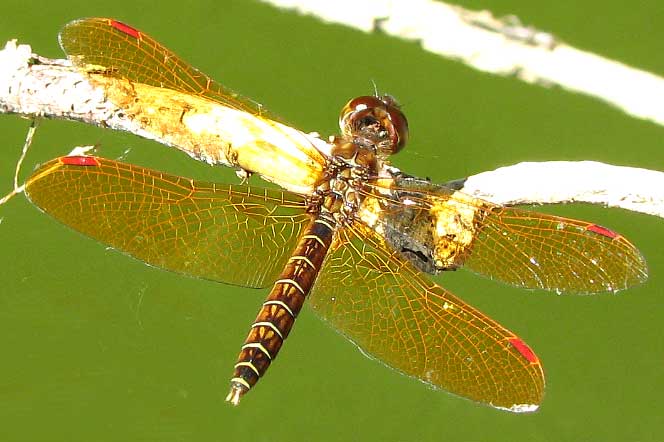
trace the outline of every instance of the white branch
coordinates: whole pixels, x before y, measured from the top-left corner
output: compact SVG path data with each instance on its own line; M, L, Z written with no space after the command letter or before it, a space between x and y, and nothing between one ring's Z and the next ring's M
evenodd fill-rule
M102 88L96 88L89 83L84 75L71 66L67 60L51 60L32 54L30 46L26 45L17 46L15 41L9 41L0 53L0 113L13 113L30 116L41 116L74 120L96 125L102 125L108 119L113 105L105 100Z
M596 97L622 110L632 116L664 124L664 79L658 76L565 44L551 34L522 25L515 16L496 20L489 11L474 11L432 0L335 0L262 0L279 7L287 8L315 16L326 22L344 25L366 32L377 30L398 38L419 41L424 50L449 58L456 59L476 69L500 75L512 75L524 81L548 86L557 85L569 90Z
M585 161L581 162L557 162L523 163L472 176L465 180L461 189L469 194L501 204L544 204L574 202L596 203L664 217L664 173L643 169L613 166L595 162ZM168 145L168 141L141 130L139 126L122 117L123 112L107 100L103 87L96 87L66 60L51 60L32 54L29 46L8 42L4 50L0 51L0 113L13 113L32 117L37 116L81 121L90 124L133 133ZM17 187L13 193L22 191Z
M664 172L639 168L616 166L593 161L550 161L548 162L524 162L471 176L464 181L462 190L470 195L505 205L580 202L598 204L664 217Z

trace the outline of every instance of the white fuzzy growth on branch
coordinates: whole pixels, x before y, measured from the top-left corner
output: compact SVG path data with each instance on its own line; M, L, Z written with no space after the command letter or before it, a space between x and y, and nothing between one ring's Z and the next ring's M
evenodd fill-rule
M523 204L545 204L575 202L596 203L664 217L664 173L643 169L614 166L596 162L584 161L580 162L557 162L523 163L468 177L461 190L474 196L498 203L510 205ZM13 113L30 117L39 116L79 121L145 136L136 125L117 116L123 113L106 99L103 88L94 86L88 82L86 77L65 60L51 60L32 54L29 46L10 41L0 53L0 113ZM152 136L158 142L165 142Z
M33 55L29 45L17 45L15 40L6 43L5 48L0 51L0 113L14 113L29 116L44 116L85 122L85 123L99 125L110 118L114 106L104 98L104 91L91 85L83 74L71 66L67 60L52 60Z

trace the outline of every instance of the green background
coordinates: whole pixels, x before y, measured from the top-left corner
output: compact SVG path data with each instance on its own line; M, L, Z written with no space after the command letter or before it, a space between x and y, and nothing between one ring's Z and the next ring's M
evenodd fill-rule
M587 206L557 207L553 212L595 221L627 235L647 258L651 275L647 284L616 295L565 296L514 289L461 271L436 280L522 336L543 359L548 386L542 408L535 414L513 416L428 388L367 358L308 311L303 312L282 354L258 387L236 409L222 402L237 352L266 292L190 279L149 267L58 225L19 196L0 209L0 441L297 441L301 440L470 441L664 441L664 420L661 415L664 384L662 329L664 280L661 219L622 211ZM4 0L0 20L0 42L15 37L43 56L62 57L55 38L61 26L71 19L88 16L112 16L145 31L224 84L265 104L273 112L302 130L335 133L338 109L352 96L373 93L373 83L400 99L411 123L411 145L394 160L404 171L441 182L525 160L584 159L663 170L664 128L629 117L595 99L480 73L460 64L423 52L416 44L377 34L367 34L251 1L199 2L81 1L39 2ZM498 16L514 13L525 23L553 33L573 45L664 76L664 6L657 0L644 1L628 9L624 2L541 2L484 0L464 3L472 9L491 8ZM126 152L126 160L192 177L235 181L234 173L199 164L180 153L136 137L63 121L44 121L29 155L26 170L77 145L101 143L103 156L116 157ZM13 169L28 123L16 116L1 115L0 188L9 191Z

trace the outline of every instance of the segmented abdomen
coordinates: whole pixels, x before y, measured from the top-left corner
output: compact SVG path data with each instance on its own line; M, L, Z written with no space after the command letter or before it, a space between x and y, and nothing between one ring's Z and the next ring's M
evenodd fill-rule
M330 217L319 214L306 228L292 255L260 310L252 326L238 357L231 383L231 390L226 399L234 404L238 403L241 396L254 386L267 370L271 362L277 355L284 341L288 335L301 308L315 281L326 254L331 244L336 222Z

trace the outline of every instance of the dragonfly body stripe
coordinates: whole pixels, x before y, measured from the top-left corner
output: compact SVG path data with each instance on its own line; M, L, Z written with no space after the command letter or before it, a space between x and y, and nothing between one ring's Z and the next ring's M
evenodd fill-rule
M279 337L283 339L282 333L281 332L276 325L269 321L262 321L260 322L256 322L252 324L252 328L259 327L267 327L273 330Z

